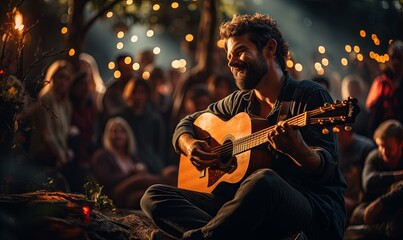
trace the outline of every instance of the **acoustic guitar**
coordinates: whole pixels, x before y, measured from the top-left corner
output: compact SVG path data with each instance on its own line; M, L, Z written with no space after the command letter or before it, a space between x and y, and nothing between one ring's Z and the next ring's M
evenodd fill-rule
M241 182L246 177L258 169L265 168L270 168L270 152L265 148L258 148L268 142L268 133L273 130L275 126L269 126L268 122L265 118L253 117L244 112L236 115L227 121L224 121L212 113L203 113L194 121L194 126L196 138L207 141L211 147L213 152L218 152L220 157L218 163L201 171L197 170L188 157L182 154L179 161L178 186L180 188L209 193L220 191L228 185L235 185ZM333 126L333 132L340 130L336 127L343 124L348 131L349 124L353 123L360 110L356 99L351 97L346 100L336 102L332 104L326 104L316 109L299 114L285 120L289 124L295 128L301 128L308 125L318 125L323 126L322 134L329 133L328 126Z

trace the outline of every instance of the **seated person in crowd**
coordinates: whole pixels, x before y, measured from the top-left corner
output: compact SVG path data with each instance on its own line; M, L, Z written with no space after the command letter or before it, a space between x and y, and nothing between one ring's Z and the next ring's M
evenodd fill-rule
M32 125L32 133L29 144L28 152L33 164L39 167L39 169L54 175L55 182L60 182L58 190L70 191L70 186L65 178L69 173L71 164L74 154L68 143L68 139L71 131L70 125L72 110L71 103L68 96L69 90L74 74L74 69L71 63L65 60L60 59L55 61L49 66L44 80L44 84L38 95L38 101L29 106L28 114Z
M346 231L346 239L356 239L356 235L362 235L363 239L403 239L402 216L402 202L395 201L395 195L397 190L401 191L403 183L403 126L396 120L385 120L375 131L373 139L374 139L378 148L371 151L366 160L362 174L362 180L364 193L363 200L355 209L352 215L350 223L356 226L349 226ZM379 213L374 214L374 211Z
M103 147L96 151L92 159L92 169L96 179L99 184L104 186L105 193L112 199L117 207L124 208L138 209L140 199L147 188L153 184L158 183L163 183L171 185L176 185L177 173L176 167L171 166L163 169L161 174L151 174L148 167L138 156L138 151L143 150L137 148L137 142L128 123L122 117L113 117L107 121L104 133L103 142Z
M124 89L123 96L127 104L123 109L115 115L125 119L129 124L131 130L138 140L137 147L142 150L138 152L139 156L146 164L150 172L157 174L160 174L162 170L167 164L168 160L165 152L168 144L166 134L166 130L161 113L154 107L151 101L152 92L153 90L147 81L139 78L134 80L134 78L129 80Z

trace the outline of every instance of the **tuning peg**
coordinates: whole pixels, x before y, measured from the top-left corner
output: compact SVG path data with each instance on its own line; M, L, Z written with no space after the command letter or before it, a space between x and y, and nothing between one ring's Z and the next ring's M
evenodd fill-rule
M338 99L333 102L336 104L338 104L342 102Z
M322 134L326 134L324 135L329 134L329 130L327 128L323 128L322 130Z
M339 133L340 132L340 128L338 127L333 127L332 131L335 133Z
M344 129L347 131L351 131L352 129L353 128L349 125L345 125L347 126L344 126Z

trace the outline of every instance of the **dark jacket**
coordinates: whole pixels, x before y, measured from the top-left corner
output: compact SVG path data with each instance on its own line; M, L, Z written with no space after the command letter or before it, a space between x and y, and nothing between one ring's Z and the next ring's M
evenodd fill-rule
M273 169L285 180L291 185L303 193L310 202L314 211L315 231L320 232L319 235L330 239L342 239L344 232L346 216L344 204L343 193L346 188L346 184L338 167L338 153L336 135L330 131L327 135L322 134L322 127L317 125L309 125L300 129L301 134L308 146L314 148L320 155L322 159L322 163L317 172L309 174L303 171L291 160L286 155L275 153L276 158L273 162ZM290 101L290 107L288 116L294 116L304 112L319 108L326 103L333 103L331 96L325 89L315 82L306 80L300 81L293 80L287 73L285 83L272 111L267 118L271 125L276 123L282 101ZM181 120L177 126L173 138L173 142L174 148L178 151L177 141L180 135L186 132L194 135L193 123L198 116L205 112L211 112L224 120L228 120L240 112L246 112L252 115L258 115L259 111L259 107L253 90L249 91L244 91L240 90L219 101L210 105L207 110L193 114Z

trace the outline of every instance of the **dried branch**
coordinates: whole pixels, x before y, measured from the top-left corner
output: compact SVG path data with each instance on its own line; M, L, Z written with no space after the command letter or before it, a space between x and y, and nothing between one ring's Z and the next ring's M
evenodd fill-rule
M87 32L88 30L99 17L105 14L108 10L112 9L115 5L121 1L123 0L115 0L107 5L102 9L95 15L89 20L88 21L86 25L85 25L83 29L84 31L82 32Z
M38 63L47 58L57 56L65 53L68 52L68 49L64 49L55 53L52 53L56 50L53 48L43 53L40 57L35 59L35 60L29 67L25 72L21 78L21 81L24 81L26 77L33 68L35 68Z
M8 40L9 36L8 32L7 32L3 43L2 50L0 58L0 64L2 63L4 58L5 58L5 54L6 44Z

